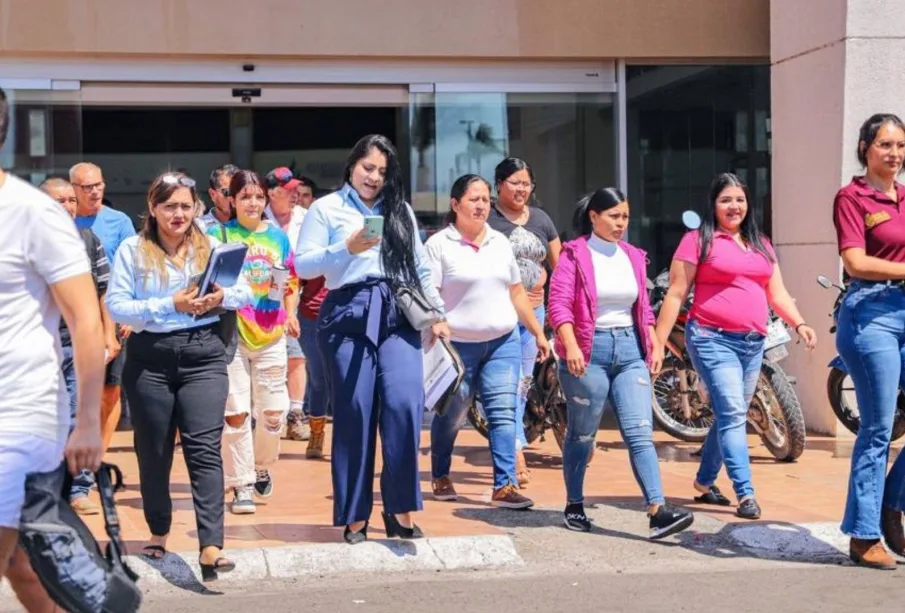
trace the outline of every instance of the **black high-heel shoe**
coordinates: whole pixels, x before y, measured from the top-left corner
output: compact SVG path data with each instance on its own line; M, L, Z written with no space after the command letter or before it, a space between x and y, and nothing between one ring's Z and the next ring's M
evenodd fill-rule
M343 537L345 542L351 545L359 544L368 540L367 533L369 522L367 520L364 526L360 531L353 532L348 525L345 528Z
M205 564L201 562L199 557L199 564L201 569L202 581L206 582L213 581L218 579L218 573L225 573L233 571L236 567L236 563L223 556L219 556L212 564Z
M413 523L412 528L407 528L403 526L394 515L382 511L382 516L385 526L386 535L389 539L395 536L404 539L419 539L424 537L423 533L417 525Z

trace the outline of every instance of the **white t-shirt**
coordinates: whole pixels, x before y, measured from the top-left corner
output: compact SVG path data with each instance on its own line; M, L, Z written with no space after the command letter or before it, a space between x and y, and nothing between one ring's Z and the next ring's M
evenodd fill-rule
M273 213L270 204L265 209L265 215L270 222L275 226L285 231L289 239L291 250L295 252L302 223L308 210L300 206L293 206L288 227L282 228Z
M26 182L8 174L0 190L0 324L0 434L23 433L58 440L67 438L70 419L68 396L61 370L61 349L59 335L60 312L51 295L49 286L69 278L91 272L88 256L73 221L59 204Z
M633 267L628 256L616 243L605 241L592 233L587 243L590 250L594 270L597 299L596 328L603 329L629 327L633 326L632 308L638 297L638 286Z
M465 241L452 224L428 238L425 246L434 283L444 303L452 340L462 342L487 342L512 332L518 323L518 317L511 300L510 287L522 281L510 243L506 236L488 226L480 247Z

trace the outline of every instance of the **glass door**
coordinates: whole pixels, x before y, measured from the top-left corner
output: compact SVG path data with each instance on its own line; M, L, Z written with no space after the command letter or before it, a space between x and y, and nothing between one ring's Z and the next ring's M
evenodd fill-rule
M537 204L547 211L562 234L569 234L573 204L584 194L603 186L615 185L617 175L615 97L612 93L560 93L439 91L412 94L410 103L411 183L412 203L420 222L428 234L439 228L449 207L449 190L456 177L473 172L493 183L495 166L508 156L523 158L531 165L535 175Z
M41 89L41 84L11 84L0 81L0 86L4 87L10 106L10 123L6 141L0 152L0 163L5 170L36 185L51 176L68 177L69 167L76 161L81 152L82 141L80 93L78 89L70 90L54 90L48 81L46 89Z

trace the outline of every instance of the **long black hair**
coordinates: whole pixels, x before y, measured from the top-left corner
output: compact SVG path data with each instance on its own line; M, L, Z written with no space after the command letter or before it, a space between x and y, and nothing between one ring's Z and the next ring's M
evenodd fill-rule
M482 177L476 174L465 174L456 179L451 188L450 193L451 200L460 201L473 183L480 182L487 186L489 192L491 188L489 182ZM456 221L456 211L451 207L446 216L445 220L447 224L454 224Z
M414 249L415 229L409 207L405 200L400 163L396 150L387 137L377 134L371 134L360 139L350 151L344 173L344 181L351 185L351 176L354 168L359 161L368 156L372 149L376 149L385 156L387 163L383 187L380 193L382 214L384 218L383 238L380 247L382 268L391 286L395 289L405 286L423 294L415 263Z
M699 232L699 241L700 255L698 261L698 266L706 260L712 244L714 233L719 228L716 214L718 197L727 187L737 187L743 190L748 205L746 214L739 228L739 232L745 243L766 257L768 261L774 262L774 258L767 249L763 241L763 236L758 227L752 211L752 204L747 186L733 173L720 173L712 182L709 193L709 211L703 215Z
M584 196L575 206L573 217L573 230L579 236L586 236L592 234L593 228L590 218L590 212L599 213L619 205L627 199L619 189L612 187L605 187Z

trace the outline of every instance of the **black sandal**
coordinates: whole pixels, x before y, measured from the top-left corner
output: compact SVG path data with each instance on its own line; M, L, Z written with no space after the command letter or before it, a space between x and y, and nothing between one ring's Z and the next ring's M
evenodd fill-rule
M223 556L218 556L213 564L205 564L201 562L199 557L199 564L201 568L202 580L206 582L213 581L218 579L218 573L226 573L235 570L236 566L235 562Z
M699 496L694 497L694 501L698 503L719 506L731 506L731 501L723 495L717 486L711 485L708 492Z
M144 557L151 560L160 560L164 558L167 554L167 550L163 546L157 545L147 545L142 549L141 554Z

